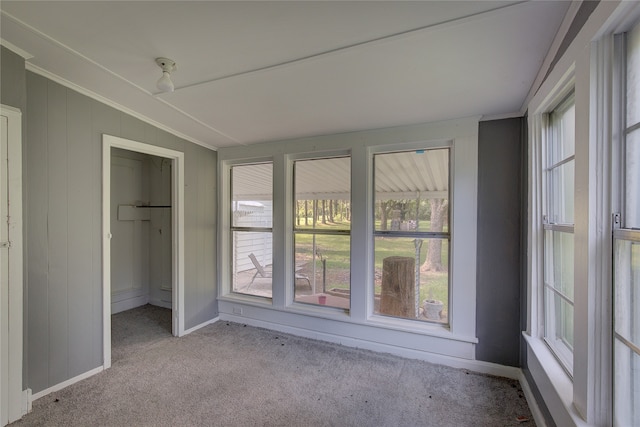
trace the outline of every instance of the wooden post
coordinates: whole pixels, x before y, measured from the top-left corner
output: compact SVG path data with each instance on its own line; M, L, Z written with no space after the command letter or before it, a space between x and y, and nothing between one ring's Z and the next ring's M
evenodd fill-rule
M392 256L383 259L382 287L381 291L380 310L381 314L389 315L408 318L414 318L415 284L415 259L411 257Z

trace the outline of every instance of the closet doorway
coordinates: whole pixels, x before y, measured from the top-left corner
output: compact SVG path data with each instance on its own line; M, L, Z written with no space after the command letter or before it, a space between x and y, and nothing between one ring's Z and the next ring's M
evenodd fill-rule
M184 199L184 155L180 152L103 134L103 269L104 369L111 367L111 315L148 304L172 310L171 335L180 336L184 333L183 285L184 279L184 223L183 219Z

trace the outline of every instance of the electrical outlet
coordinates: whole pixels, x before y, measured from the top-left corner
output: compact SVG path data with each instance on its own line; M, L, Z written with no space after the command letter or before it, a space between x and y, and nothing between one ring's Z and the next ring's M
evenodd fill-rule
M233 307L233 314L240 315L244 314L243 313L243 309L240 307Z

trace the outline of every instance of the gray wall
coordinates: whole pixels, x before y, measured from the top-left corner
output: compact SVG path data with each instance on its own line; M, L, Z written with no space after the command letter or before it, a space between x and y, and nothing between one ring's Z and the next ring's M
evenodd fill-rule
M102 365L101 177L102 137L104 133L185 152L185 327L190 328L217 316L215 267L216 179L216 153L181 139L31 72L26 72L28 118L24 151L28 171L24 185L26 192L27 292L27 345L28 385L34 393Z
M476 347L476 359L511 366L520 366L521 318L521 226L521 204L526 195L522 193L522 118L483 122L479 123L478 175L477 298L477 336L479 341Z
M0 103L18 108L24 113L26 106L25 62L23 58L3 46L0 46Z

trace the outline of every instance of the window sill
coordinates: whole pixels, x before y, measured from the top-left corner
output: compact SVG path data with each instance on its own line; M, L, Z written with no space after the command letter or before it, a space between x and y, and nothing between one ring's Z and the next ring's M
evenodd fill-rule
M527 352L527 365L536 385L544 399L545 404L557 425L568 426L588 426L573 404L573 381L542 339L533 337L523 332L528 347Z

